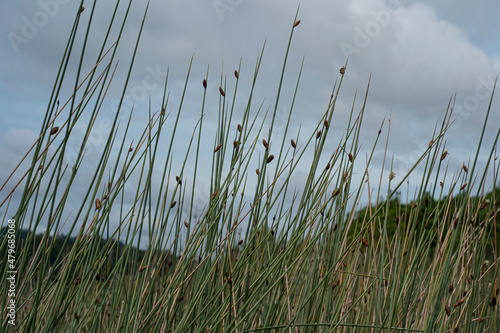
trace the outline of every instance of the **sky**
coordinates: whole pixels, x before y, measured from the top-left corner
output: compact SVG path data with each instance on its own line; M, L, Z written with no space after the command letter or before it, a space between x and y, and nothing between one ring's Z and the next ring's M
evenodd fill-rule
M291 27L297 12L301 23L294 31L277 119L286 119L302 61L304 61L291 127L295 131L300 127L302 133L311 133L325 112L334 83L340 79L339 69L349 60L336 110L333 137L340 138L347 125L348 115L357 92L355 109L359 111L368 82L371 77L362 135L362 153L369 151L382 121L392 119L387 154L393 158L397 177L404 174L425 149L436 125L440 124L450 99L455 96L455 122L447 134L449 172L454 172L474 158L495 78L500 71L500 29L497 18L500 2L493 0L474 2L462 0L428 1L339 0L302 2L286 0L271 1L219 0L162 1L151 0L122 112L125 120L128 110L134 107L133 129L138 137L148 118L148 99L152 101L153 111L158 110L161 102L165 73L169 70L168 89L172 101L167 110L174 113L177 109L191 58L193 62L180 125L179 143L188 140L199 117L202 94L201 83L209 69L206 128L215 129L217 118L218 87L222 73L226 76L228 87L234 86L233 72L241 63L238 108L245 106L256 60L265 45L254 98L256 104L263 103L263 110L273 107ZM0 177L2 184L37 138L64 50L80 1L60 0L21 1L0 3ZM97 160L104 135L116 110L117 100L121 92L147 1L137 0L132 3L130 16L116 57L119 62L114 80L102 109L96 132L86 154L89 161ZM99 1L88 44L83 72L90 70L113 11L112 2ZM500 123L499 101L495 96L479 160L484 165ZM384 154L384 144L376 152L372 170L379 173ZM82 28L88 21L92 1L85 1ZM72 88L70 79L59 95L67 99ZM2 201L15 183L12 179L0 193ZM308 171L304 169L294 181L298 187ZM76 74L75 59L68 69L68 77ZM14 193L13 202L21 196L20 188ZM332 150L339 141L332 140ZM21 177L21 170L12 178ZM177 150L186 148L180 143ZM419 180L418 171L413 179ZM75 143L70 149L78 149ZM0 211L4 215L5 205Z

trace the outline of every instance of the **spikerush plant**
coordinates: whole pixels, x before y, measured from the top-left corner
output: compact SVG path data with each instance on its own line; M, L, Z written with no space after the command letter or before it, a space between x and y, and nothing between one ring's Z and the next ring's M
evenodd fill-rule
M355 96L344 136L332 153L325 150L344 76L350 73L345 62L323 115L311 134L288 133L302 70L298 73L283 136L272 135L294 31L301 28L297 15L290 24L291 30L274 105L264 116L272 120L266 134L265 121L259 118L264 106L253 102L263 52L258 56L243 117L234 112L242 66L235 70L233 86L222 71L220 83L211 82L208 69L203 82L189 82L191 63L176 114L166 113L169 103L167 74L162 102L156 113L149 109L149 120L141 136L130 144L131 112L122 134L119 130L119 117L142 31L141 26L118 108L99 161L93 165L85 156L85 149L116 69L115 55L129 12L131 0L123 17L110 19L109 32L118 21L120 34L112 44L107 34L92 71L82 79L81 70L96 4L86 10L90 15L72 95L62 104L61 90L84 8L81 2L38 138L29 156L32 162L25 174L22 196L14 215L17 230L28 229L28 237L17 240L16 326L10 326L4 314L1 327L15 332L273 332L402 331L408 332L461 331L473 332L498 331L498 251L496 244L497 192L486 193L485 176L491 173L496 184L499 168L495 158L498 135L492 143L487 168L479 172L476 167L485 128L481 133L474 161L453 175L448 193L438 182L450 182L446 162L445 133L452 123L453 99L448 105L440 128L436 130L427 149L408 174L395 176L392 166L382 165L377 194L372 198L370 165L383 129L382 124L372 148L363 162L359 140L369 91L368 83L360 112L355 113ZM199 85L201 97L200 113L184 156L173 153L187 84ZM211 147L201 139L209 85L219 87L218 124ZM195 206L202 149L211 152L210 194L199 212ZM418 164L424 167L422 179L410 206L391 201ZM68 215L70 195L83 168L95 168L76 215ZM75 136L75 125L83 120L83 112L91 113L74 165L66 165L67 142ZM310 171L300 190L291 188L291 179L305 163ZM364 215L356 212L364 192L369 198ZM5 256L0 259L3 280L7 279L8 263ZM353 170L360 164L364 174L356 185ZM71 227L68 237L56 238L64 224ZM6 193L2 202L8 211L13 192ZM2 288L1 305L5 310L10 299ZM383 196L382 177L388 177L390 185ZM5 253L9 241L3 236L0 247ZM142 236L147 237L147 248L140 250ZM34 234L46 223L42 239ZM125 204L132 187L133 205ZM118 228L112 228L111 220L118 216ZM166 135L168 118L175 117ZM454 197L454 186L460 189L461 196ZM159 154L166 143L165 161ZM264 152L256 157L260 144L264 145ZM438 200L429 206L429 195ZM397 218L389 212L396 208Z

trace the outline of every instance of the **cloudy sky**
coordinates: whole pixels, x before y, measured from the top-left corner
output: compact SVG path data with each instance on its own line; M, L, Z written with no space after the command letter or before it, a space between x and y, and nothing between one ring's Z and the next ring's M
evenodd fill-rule
M300 25L295 29L278 114L287 115L302 60L304 64L291 127L311 134L327 107L333 85L340 77L339 70L350 56L336 111L334 128L341 138L355 93L359 93L354 107L359 110L370 75L371 81L362 134L363 152L368 152L383 119L392 116L388 155L394 157L397 174L405 171L425 148L436 124L441 122L450 98L456 93L455 124L446 136L451 173L474 156L494 81L500 70L500 27L498 17L500 2L492 0L474 2L462 0L428 1L395 0L311 1L216 0L164 1L153 0L150 4L123 111L124 117L134 104L134 125L138 136L147 121L149 97L154 111L160 108L164 76L169 67L170 111L174 112L178 107L190 60L194 56L189 85L181 119L181 137L189 138L200 113L202 81L209 67L206 128L214 128L217 120L218 87L222 73L227 76L228 87L234 86L233 72L241 62L239 100L236 105L243 107L246 101L257 57L266 43L254 98L256 105L263 103L263 110L273 107L291 26L299 5ZM36 138L45 113L55 78L80 1L58 0L19 0L0 4L0 147L0 180L2 184ZM135 0L116 59L120 61L116 75L101 112L104 121L98 124L104 132L115 111L147 0ZM111 2L100 0L89 39L83 72L89 71L109 23L113 8ZM500 123L499 101L495 97L480 160L484 162ZM92 2L86 0L81 31L86 25ZM87 157L98 159L99 141L87 151ZM61 100L68 99L72 86L70 79L60 95ZM373 170L381 164L384 146L377 152ZM0 194L2 201L13 185L12 181ZM74 61L67 74L73 78L76 70ZM124 13L125 3L119 13Z

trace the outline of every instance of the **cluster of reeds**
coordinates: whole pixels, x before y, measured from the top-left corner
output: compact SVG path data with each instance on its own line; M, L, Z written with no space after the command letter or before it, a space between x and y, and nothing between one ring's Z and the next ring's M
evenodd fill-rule
M425 169L416 195L408 205L393 199L412 171L396 177L391 167L382 167L383 175L369 175L372 157L383 130L382 125L368 155L360 154L359 140L369 87L359 113L352 108L344 135L333 151L325 151L344 75L348 75L347 63L343 66L329 102L313 133L289 133L289 120L281 137L272 135L288 55L294 30L300 28L297 16L290 25L291 30L274 107L267 115L271 120L268 131L258 117L262 107L253 106L253 93L262 57L256 61L253 83L241 118L233 112L241 69L234 71L234 86L229 86L222 75L220 83L208 82L189 82L189 70L185 83L200 86L201 109L199 118L184 156L175 155L181 169L172 170L174 140L183 103L183 94L173 120L165 111L169 102L167 78L161 107L152 115L136 145L128 145L128 122L122 138L118 138L118 112L77 211L69 212L68 196L86 163L85 147L114 73L114 53L121 39L111 44L105 39L94 69L85 77L77 72L73 96L60 105L59 94L79 24L79 10L39 135L28 157L32 162L23 179L22 197L15 211L16 230L28 229L27 237L17 237L16 326L10 326L6 314L2 318L2 328L17 332L347 332L437 332L495 332L499 330L498 303L497 221L499 200L495 191L486 196L485 179L488 173L496 181L499 168L494 156L497 141L492 142L486 170L478 170L477 163L484 127L474 160L450 177L446 168L445 135L452 119L452 103L418 163ZM201 138L209 85L220 86L218 128L209 147ZM210 194L200 212L195 209L196 184L202 150L211 153ZM91 116L74 166L65 164L66 147L84 111ZM310 171L300 189L291 188L290 183L302 164ZM0 260L3 287L9 269L5 255ZM355 164L365 170L356 184L352 174ZM71 237L56 238L63 225L70 226ZM0 305L5 310L10 299L2 286ZM368 208L358 211L362 195L369 192ZM159 164L159 152L166 143L166 161ZM12 196L10 192L1 198L7 210ZM2 238L0 247L2 254L8 247L7 237ZM300 69L290 110L291 115L300 77ZM382 176L391 183L386 192L382 187ZM123 204L132 189L133 205ZM368 189L379 181L377 196ZM174 130L164 134L167 118ZM35 231L46 223L42 238ZM142 238L147 239L147 246L141 249ZM442 182L453 185L446 191ZM264 145L259 156L256 147Z

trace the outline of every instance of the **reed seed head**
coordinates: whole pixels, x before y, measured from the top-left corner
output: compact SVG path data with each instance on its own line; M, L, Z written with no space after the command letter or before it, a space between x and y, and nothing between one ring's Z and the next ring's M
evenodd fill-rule
M140 273L145 270L147 266L142 266L139 270L138 272Z
M333 284L332 286L332 290L333 290L340 284L340 280L336 280Z
M394 179L396 175L394 172L390 172L389 179L390 180Z
M172 202L172 203L170 207L171 208L175 207L176 203L176 201Z
M218 151L222 146L222 144L218 145L214 150L214 153Z
M238 79L239 78L239 74L237 70L234 71L234 76Z
M50 135L53 135L57 133L59 129L59 127L55 126L57 127L53 127L50 132Z
M184 224L186 228L189 228L189 223L186 221L184 221Z
M238 123L237 128L238 132L241 132L242 128L243 127L239 124Z
M203 81L203 86L206 90L207 86L207 82L205 78Z
M216 190L212 195L211 199L214 200L217 195L218 191Z
M300 24L301 20L298 20L294 23L293 28L294 28L298 26Z
M266 140L264 139L262 139L262 142L264 146L266 149L266 151L269 147L269 146Z
M328 120L325 119L324 122L324 127L327 129L329 129L329 124Z
M274 156L273 155L269 155L269 156L266 161L267 164L271 162L274 158Z
M101 207L101 202L98 197L95 201L96 210L100 210L102 206Z
M463 163L462 169L465 171L466 174L468 171L468 170L467 166Z
M223 87L219 87L220 94L224 97L225 97L225 93L223 89L221 88Z
M294 140L292 138L291 142L291 146L295 149L296 148L296 144Z
M464 303L465 299L466 298L463 298L461 299L454 304L453 307L455 308L460 306Z
M259 169L256 169L255 171L258 176L259 174Z
M445 305L445 311L447 316L449 317L451 313L451 310L449 306L447 305Z
M344 75L345 73L345 67L342 67L339 71L341 75Z
M465 183L460 187L460 191L464 189L467 185L467 183Z
M361 239L362 243L365 247L369 247L369 243L367 239L363 237Z
M316 135L316 139L319 139L322 133L321 131L322 130L318 131Z
M446 149L442 154L441 159L439 160L443 161L446 157L448 154L448 150Z

